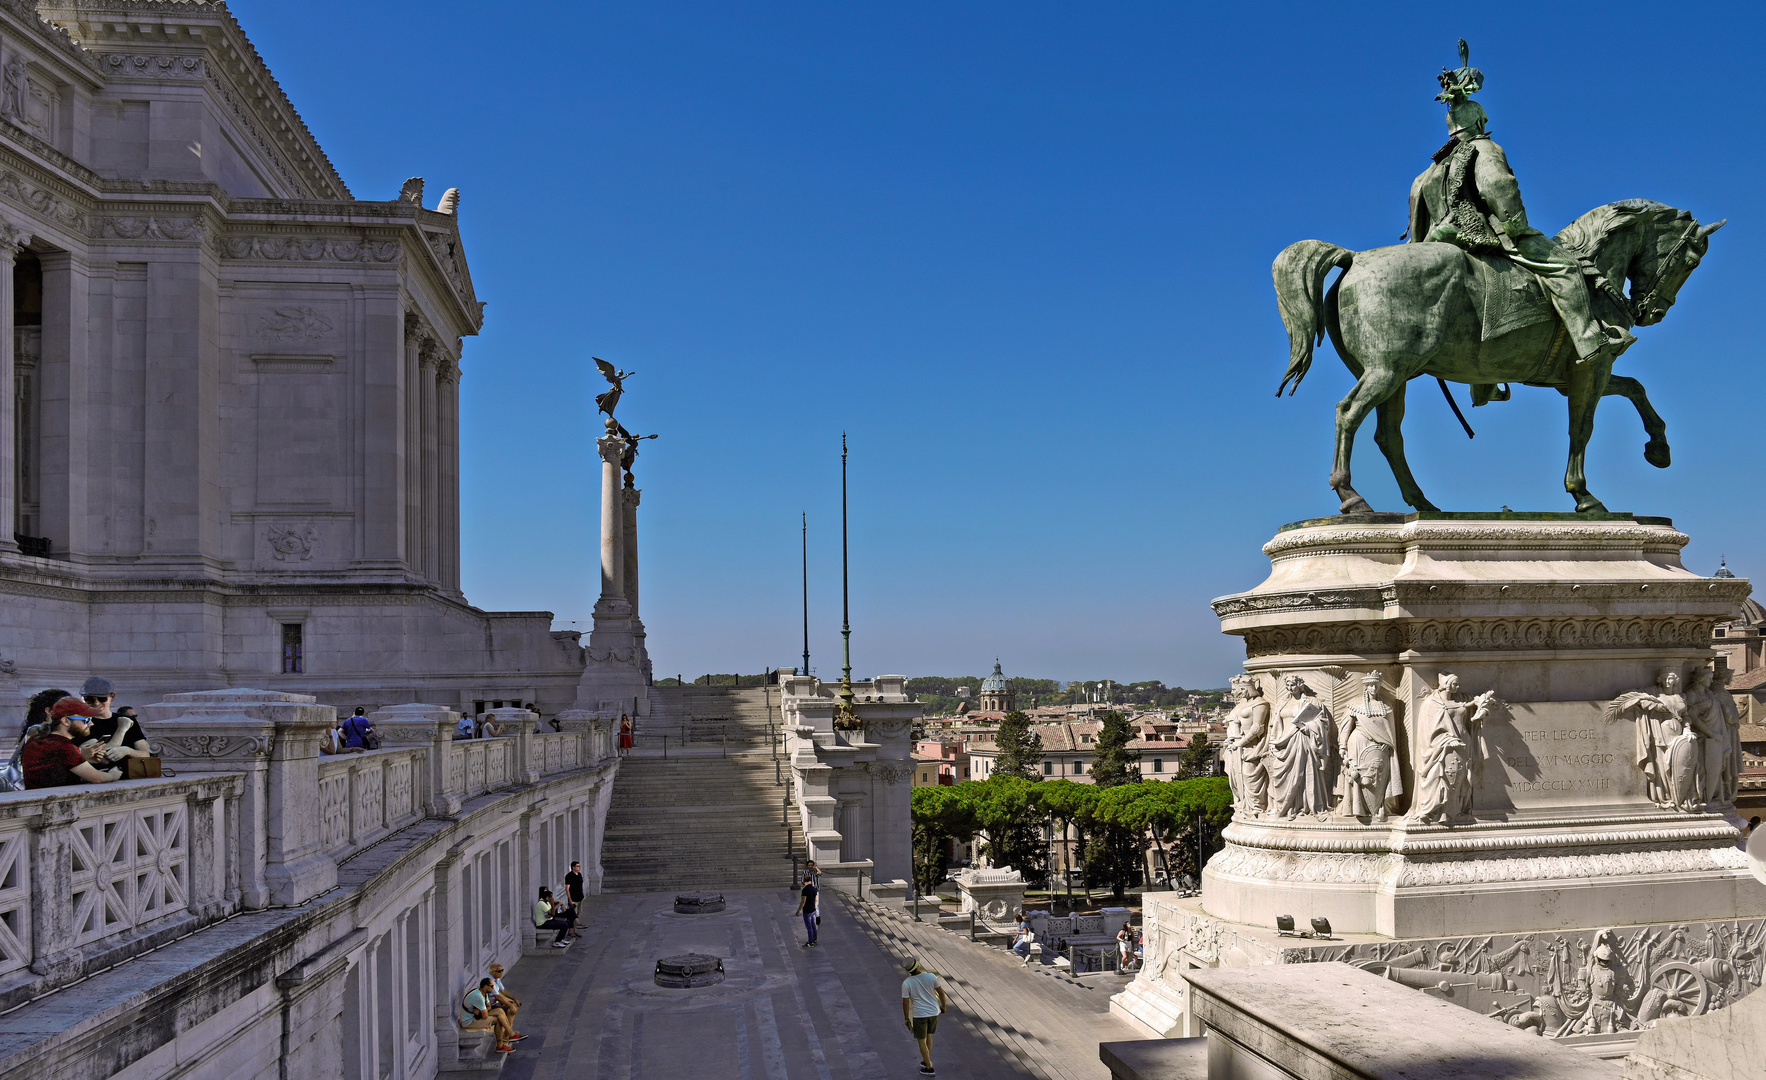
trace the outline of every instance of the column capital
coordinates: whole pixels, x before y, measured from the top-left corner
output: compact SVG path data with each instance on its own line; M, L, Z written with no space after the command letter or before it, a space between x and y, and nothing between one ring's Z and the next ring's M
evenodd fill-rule
M629 508L635 508L640 504L641 498L641 489L632 488L628 488L623 489L622 495L625 505Z
M404 333L407 343L421 345L434 341L434 336L427 328L420 314L414 309L407 309L404 314Z
M418 340L419 352L418 357L420 366L424 368L441 367L443 356L438 340L425 332Z
M11 262L16 258L18 252L33 238L26 226L22 226L0 217L0 261Z
M625 440L614 434L609 434L596 440L599 455L604 462L618 467L622 462L625 450Z

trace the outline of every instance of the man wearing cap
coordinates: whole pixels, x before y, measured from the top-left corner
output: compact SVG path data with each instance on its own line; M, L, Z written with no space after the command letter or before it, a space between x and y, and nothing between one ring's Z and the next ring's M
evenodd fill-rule
M121 770L114 768L102 771L86 761L77 744L88 738L90 733L90 719L96 710L72 696L63 698L51 707L48 731L25 745L20 756L26 789L38 789L86 783L102 783L121 779Z
M917 1042L922 1061L919 1072L923 1075L935 1075L931 1055L931 1042L937 1028L938 1017L948 1006L943 986L938 976L925 968L916 958L905 963L907 977L902 984L902 1001L905 1023Z
M113 764L126 757L150 757L151 753L144 732L132 716L126 718L112 713L115 696L113 683L106 678L95 676L86 680L81 689L81 696L85 704L92 710L89 735L77 742L85 743L96 742L92 758L100 766ZM107 746L115 737L120 726L125 729L118 746Z

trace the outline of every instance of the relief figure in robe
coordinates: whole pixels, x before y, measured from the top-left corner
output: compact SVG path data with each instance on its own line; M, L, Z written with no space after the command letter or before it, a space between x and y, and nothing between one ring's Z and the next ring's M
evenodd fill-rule
M1301 814L1328 814L1333 807L1333 775L1335 763L1334 728L1330 710L1312 691L1300 674L1290 674L1282 681L1287 698L1276 714L1269 737L1271 812L1286 819Z
M1403 795L1402 774L1394 766L1396 742L1393 709L1379 699L1380 676L1375 672L1363 675L1364 702L1349 709L1342 743L1343 751L1341 788L1343 795L1339 810L1342 815L1382 822L1388 820L1388 804L1396 803Z
M1665 668L1658 673L1655 687L1622 694L1607 705L1603 713L1609 721L1629 717L1636 724L1633 763L1644 776L1647 797L1663 808L1691 812L1703 809L1703 751L1701 741L1688 714L1689 701L1682 691L1682 678L1677 668Z
M1237 812L1247 817L1259 816L1266 811L1269 781L1266 753L1271 707L1255 677L1249 674L1242 674L1232 678L1231 683L1237 703L1228 717L1226 737L1224 746L1227 772Z
M1489 690L1468 701L1457 700L1458 676L1442 672L1436 688L1423 698L1417 709L1417 732L1424 754L1417 770L1416 789L1410 821L1450 824L1471 821L1475 787L1482 763L1480 724L1496 699Z
M1724 688L1715 684L1714 673L1710 667L1702 665L1693 669L1688 678L1689 685L1685 695L1688 702L1688 715L1701 746L1702 796L1706 803L1725 806L1733 804L1738 792L1741 757L1739 732L1740 716L1732 695Z

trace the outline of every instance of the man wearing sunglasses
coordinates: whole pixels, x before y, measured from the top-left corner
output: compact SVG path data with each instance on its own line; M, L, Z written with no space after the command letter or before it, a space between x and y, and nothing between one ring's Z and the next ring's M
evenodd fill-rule
M20 756L26 789L37 789L88 783L103 783L120 779L121 773L119 769L99 770L87 761L77 745L89 739L92 708L76 698L65 696L52 707L47 731L26 743Z
M77 742L92 746L93 763L101 767L117 763L127 757L149 758L151 752L143 731L134 718L115 715L112 707L116 697L111 680L95 676L86 680L81 689L82 700L91 709L90 734ZM110 746L120 726L125 729L119 745Z

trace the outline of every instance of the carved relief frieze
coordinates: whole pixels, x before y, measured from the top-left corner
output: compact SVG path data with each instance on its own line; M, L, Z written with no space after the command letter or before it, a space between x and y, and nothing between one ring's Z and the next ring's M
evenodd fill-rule
M11 172L0 172L0 197L13 201L64 226L82 232L86 229L87 215L79 206L43 187L35 185Z
M203 222L194 218L163 218L152 215L103 217L97 220L96 235L101 238L139 240L203 241L206 231Z
M400 262L401 245L393 242L316 237L260 236L228 236L221 241L220 250L224 258L238 260L299 261L324 261L393 264Z
M883 738L892 738L899 737L907 733L913 724L912 718L903 718L882 720L866 720L864 724L867 732Z
M154 742L165 749L173 751L176 756L188 758L260 758L268 755L270 741L267 736L251 735L173 735L156 737Z
M1283 654L1350 655L1381 654L1412 650L1425 652L1489 650L1566 649L1704 648L1709 644L1716 617L1552 618L1524 619L1400 620L1363 623L1330 623L1244 630L1247 658Z
M258 317L256 329L257 335L266 342L284 342L300 340L317 341L334 329L333 323L317 310L311 307L296 305L287 305L274 308L267 314Z
M1758 989L1762 981L1762 956L1766 954L1766 920L1748 919L1613 928L1593 930L1355 943L1287 950L1289 963L1345 962L1540 1035L1555 1038L1639 1030L1664 1017L1697 1015L1727 1006Z

